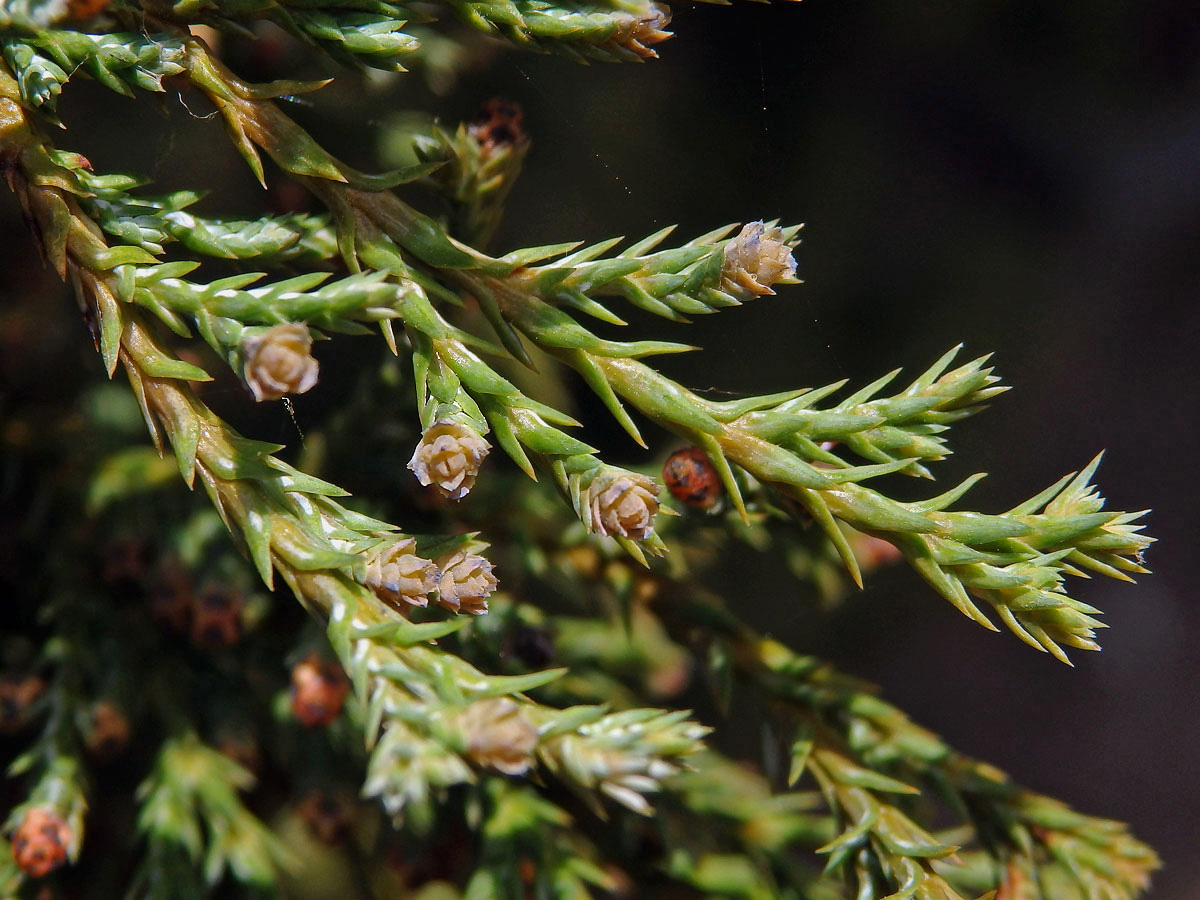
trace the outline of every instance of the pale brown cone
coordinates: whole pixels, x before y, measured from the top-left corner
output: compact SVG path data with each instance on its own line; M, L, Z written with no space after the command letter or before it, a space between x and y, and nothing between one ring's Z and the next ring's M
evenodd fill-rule
M796 270L796 264L789 247L783 241L783 230L776 226L767 226L761 221L748 223L724 248L725 261L722 272L722 288L731 293L747 292L754 295L772 294L771 286L783 279L794 277Z
M258 401L279 399L289 393L305 393L317 383L319 365L311 354L312 339L307 326L301 323L288 323L274 326L262 334L245 339L242 344L244 359L244 379Z
M602 535L624 536L635 540L643 540L653 532L654 519L659 507L658 492L659 486L652 478L636 473L625 473L615 476L600 476L590 488L590 505L593 530Z
M457 500L466 495L474 485L481 463L490 450L489 445L474 429L453 420L439 420L425 430L408 466L424 486L434 485L448 497Z
M533 752L538 742L538 730L523 716L517 703L506 696L481 700L471 704L459 718L458 723L464 736L466 756L477 765L489 767L509 775L521 775L529 769L533 762Z
M461 551L439 561L441 575L438 585L438 602L444 607L452 611L479 615L487 612L487 599L498 585L491 562L480 556Z
M438 587L439 571L433 562L416 554L416 542L410 538L405 538L384 550L368 564L365 583L379 598L395 606L402 604L423 607L428 603L427 595Z

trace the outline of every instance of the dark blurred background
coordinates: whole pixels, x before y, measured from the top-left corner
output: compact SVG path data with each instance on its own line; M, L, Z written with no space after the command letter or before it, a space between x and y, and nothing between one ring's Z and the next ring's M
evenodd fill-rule
M351 75L291 111L343 157L369 168L389 117L412 106L455 122L494 94L519 100L534 144L496 249L624 234L637 238L673 222L684 239L727 222L774 217L807 223L797 260L806 284L687 326L638 319L642 331L705 346L705 353L670 359L665 369L691 386L762 392L847 378L859 385L899 365L914 374L959 341L973 354L991 351L1012 392L952 433L955 456L935 468L942 489L976 470L992 473L968 498L988 513L1009 508L1108 448L1098 479L1114 509L1154 508L1149 531L1162 540L1147 557L1155 572L1136 587L1104 580L1072 585L1076 595L1106 612L1103 654L1075 653L1076 669L968 622L906 572L887 573L816 626L797 589L775 560L738 557L723 577L746 617L800 649L834 658L850 672L884 683L887 696L966 753L989 759L1025 783L1090 813L1128 820L1166 859L1153 896L1166 900L1200 897L1200 617L1189 563L1197 535L1192 467L1198 454L1200 215L1200 9L1183 0L1101 0L1052 3L807 0L799 4L675 7L674 38L648 65L578 65L558 57L508 52L460 76L452 92L437 98L414 76L364 92ZM172 90L159 110L72 84L61 105L71 128L59 145L87 153L99 171L142 169L166 187L216 187L209 209L258 214L256 189L214 122L181 113ZM0 199L2 371L6 388L54 404L101 371L67 295L53 277L29 266L33 253L13 200ZM934 487L892 479L896 493L914 497ZM252 436L277 440L281 423L273 420Z

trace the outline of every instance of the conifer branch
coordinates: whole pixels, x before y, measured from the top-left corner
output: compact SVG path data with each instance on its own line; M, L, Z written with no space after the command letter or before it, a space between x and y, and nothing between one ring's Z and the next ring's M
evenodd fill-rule
M691 642L707 662L719 702L726 704L732 676L777 703L776 727L792 753L789 783L813 775L842 823L837 831L813 811L811 796L790 791L756 801L752 783L735 788L745 805L727 795L736 779L710 753L669 783L671 791L702 791L686 801L690 810L712 809L724 816L745 816L744 827L759 835L787 836L809 847L825 846L830 872L853 878L867 897L880 898L911 887L919 897L970 898L999 887L1031 900L1050 900L1057 897L1137 897L1158 865L1156 855L1118 823L1074 812L1062 803L1019 786L994 767L961 754L876 695L869 685L840 673L822 660L798 654L748 628L699 586L681 584L614 562L605 567L607 590L633 604L625 624L562 616L550 618L545 626L553 634L560 661L570 666L572 675L554 686L586 696L593 688L592 672L644 673L668 654L663 637L651 638L656 626L650 609L662 616L672 636ZM576 561L560 570L577 591L596 592L591 567L570 544L558 546L549 530L546 551ZM948 835L934 833L921 823L937 816L932 800L944 802L963 825ZM717 849L696 846L681 836L675 849L692 861L679 870L700 878L700 860ZM722 867L713 858L707 865L735 883L762 886L763 871ZM985 865L962 865L974 847L984 848ZM614 696L614 682L599 679L595 685Z
M937 432L1000 391L981 359L944 375L951 358L948 354L890 403L871 399L891 378L878 381L849 399L848 419L827 416L823 438L852 440L857 453L891 462L828 469L814 466L834 459L803 431L813 426L803 414L816 398L796 392L722 404L706 401L639 360L644 356L687 348L656 341L625 343L603 340L523 286L522 266L564 252L564 247L536 248L494 260L458 242L389 191L357 187L363 180L327 155L256 90L236 82L197 45L191 45L189 72L224 112L229 127L245 142L265 148L282 167L302 177L335 214L346 258L393 271L407 269L403 251L471 291L485 309L494 304L493 322L506 321L547 352L579 371L636 440L642 439L621 401L706 451L739 513L746 514L732 463L804 510L833 542L854 581L862 583L857 561L836 520L894 543L923 577L964 614L988 628L996 629L970 597L985 600L1021 640L1068 663L1061 645L1095 650L1096 609L1067 596L1062 576L1079 572L1067 556L1108 575L1133 566L1150 539L1139 535L1134 514L1099 512L1099 500L1086 493L1087 476L1069 486L1078 503L1061 503L1045 515L990 516L972 512L944 512L974 481L924 503L900 504L859 483L944 454ZM757 296L792 271L787 232L744 230L720 251L721 269L710 261L705 275ZM499 326L503 342L517 357L521 339Z
M450 211L450 219L446 229L450 235L472 246L486 247L499 224L507 197L520 171L530 143L522 128L522 114L515 104L502 100L493 100L486 104L470 125L460 124L453 133L434 125L431 135L414 137L413 150L418 158L427 162L445 164L422 180L442 192Z
M697 751L705 729L685 720L686 715L644 709L612 714L597 706L558 710L534 703L519 694L556 679L563 671L551 670L520 676L485 676L460 658L428 646L427 640L456 630L458 623L432 622L420 626L381 615L379 608L344 578L293 571L288 581L300 597L334 603L329 614L329 636L367 708L366 732L373 754L364 791L379 796L392 815L429 801L433 791L459 783L475 781L474 768L489 768L509 774L524 774L537 760L597 804L596 790L640 813L650 811L643 794L659 790L661 780L679 770L677 760Z
M243 32L256 21L269 21L300 40L320 50L343 65L363 66L405 72L404 64L420 49L420 41L405 28L415 15L401 5L380 0L334 0L330 2L263 2L259 0L230 0L175 3L164 0L146 0L138 5L157 20L182 24L204 24L220 30Z
M366 786L395 814L409 801L426 799L430 790L475 778L464 756L478 765L506 768L505 754L516 753L515 772L527 770L535 747L543 762L585 792L599 790L642 813L650 809L642 796L677 768L671 760L696 751L705 730L676 715L649 710L608 715L599 707L557 711L511 696L558 676L553 670L516 680L485 676L461 660L421 644L455 625L409 626L369 591L367 561L399 537L390 525L352 512L331 499L345 492L272 458L273 447L241 438L218 419L188 389L183 380L206 379L204 371L174 359L157 344L133 311L119 302L139 280L138 272L127 266L115 275L95 265L105 256L98 229L81 211L68 190L77 183L64 172L51 185L20 183L21 197L40 221L43 209L63 235L59 249L64 269L76 280L103 337L119 327L113 357L124 365L160 452L170 445L186 482L199 478L229 530L243 545L268 587L276 569L310 611L329 622L331 640L371 712L366 731L370 743L383 725ZM35 159L44 146L16 113L12 126L24 130L23 154ZM453 560L464 561L476 545L458 540L446 547ZM440 603L449 604L447 576L453 563L446 563L439 589Z
M1122 824L1076 813L1063 803L1022 788L992 766L956 752L933 733L910 721L903 712L877 697L868 685L843 675L819 659L794 653L777 642L756 634L718 606L694 593L690 598L672 596L679 609L663 603L659 609L693 625L700 623L720 636L741 674L799 714L802 723L792 747L792 782L808 771L817 778L830 802L843 810L849 827L829 849L832 864L853 867L860 882L888 872L893 881L932 879L929 896L958 897L956 893L938 894L950 870L930 867L920 860L947 858L956 849L934 839L879 797L879 792L902 798L920 784L948 802L952 810L972 829L974 839L998 862L992 867L990 888L1010 884L1015 896L1037 898L1110 896L1130 899L1139 895L1160 863L1151 848L1133 838ZM859 856L868 845L869 866ZM1061 895L1047 886L1061 885Z
M13 808L2 829L11 842L11 853L24 872L42 876L65 862L74 863L82 851L84 835L84 815L88 807L80 762L68 748L48 748L49 754L46 759L36 761L41 767L40 774L25 800ZM18 759L9 770L10 775L22 774L36 762L32 756L27 755ZM20 876L11 879L16 885L20 885Z
M1022 640L1067 662L1061 645L1094 650L1095 609L1066 595L1062 576L1081 572L1069 559L1111 576L1125 578L1123 571L1145 572L1138 561L1151 540L1139 534L1138 514L1101 512L1102 499L1087 485L1099 459L1068 483L1063 482L1006 515L992 516L971 512L944 512L976 479L925 503L897 503L860 482L908 466L908 458L876 466L818 469L792 448L786 445L793 424L785 418L772 423L770 414L788 413L788 400L767 410L752 409L777 398L756 398L716 416L710 404L636 360L570 350L542 343L575 369L594 364L615 393L643 413L706 451L739 508L738 485L727 472L730 461L807 511L836 546L853 578L860 582L856 558L835 520L894 543L919 573L963 613L988 628L995 629L967 594L984 599ZM926 403L936 408L937 398L912 398L918 408ZM521 323L526 334L537 333L529 318ZM860 439L867 452L880 450ZM996 389L983 388L984 397Z
M640 61L658 56L653 46L672 37L665 27L670 21L669 7L652 0L619 0L606 4L547 3L542 0L447 0L450 5L462 20L483 32L502 37L520 46L537 50L563 53L585 61Z
M482 825L483 847L481 863L467 883L465 894L470 897L499 898L521 896L526 890L556 897L590 898L592 887L610 891L616 887L615 878L602 865L595 848L570 827L571 817L560 807L549 802L533 790L495 777L486 782L487 811Z
M169 35L152 36L134 33L90 34L74 31L32 27L0 41L4 57L18 82L22 99L32 107L38 107L54 121L57 99L67 81L81 69L114 92L133 97L134 88L155 92L163 92L162 79L182 72L183 40Z
M733 778L710 753L669 784L673 791L701 790L705 799L691 798L688 809L718 809L721 815L747 816L746 827L825 847L830 870L854 879L866 896L880 898L911 886L919 897L970 898L999 887L1028 900L1139 895L1158 866L1157 856L1119 823L1077 813L1060 802L1017 785L992 766L963 755L878 696L870 685L842 674L822 660L797 653L743 625L730 611L698 585L682 584L615 562L606 567L606 590L635 598L626 625L560 616L546 621L562 662L569 665L573 675L556 686L587 693L591 665L605 672L641 672L666 655L663 637L653 639L655 614L661 615L671 636L692 643L707 662L719 702L726 704L732 676L777 703L775 724L791 753L790 784L812 775L841 823L836 833L818 815L749 824L770 808L812 811L811 797L790 791L743 806L726 795ZM920 824L938 815L930 801L942 801L963 825L946 836ZM579 561L560 570L576 590L595 593L589 563ZM556 544L551 530L546 551L576 560L579 550ZM982 847L988 863L967 868L962 862L973 850ZM702 851L681 838L681 845L698 858ZM748 798L755 796L752 783L736 789Z
M827 872L844 870L850 873L859 898L881 898L899 895L926 900L965 900L933 866L934 860L952 858L958 847L941 842L915 823L898 808L880 797L880 793L891 792L902 794L913 792L908 786L860 767L832 749L814 747L809 744L805 769L815 777L832 810L836 813L844 830L817 852L828 855Z
M820 872L797 862L797 848L814 851L835 837L834 822L822 809L822 797L814 792L775 792L760 774L708 751L697 761L693 769L675 776L668 786L681 805L678 822L669 823L665 829L671 846L669 872L674 877L702 891L751 898L801 898L822 896ZM688 824L697 813L709 817L708 827L699 831Z
M674 248L658 249L675 229L671 225L609 257L605 255L621 242L614 238L579 249L574 245L553 245L509 254L505 259L519 259L522 266L512 272L472 279L471 289L485 295L511 295L536 298L550 305L575 309L611 324L625 323L600 301L618 297L640 309L674 321L687 322L687 316L707 314L738 305L764 293L772 293L770 286L749 282L757 289L749 291L726 264L728 248L739 246L739 239L728 240L738 225L726 225ZM785 255L798 244L799 225L780 228L773 223L760 223L763 233L772 229L771 243ZM796 283L793 269L789 275L785 266L770 283Z
M164 254L164 245L176 243L195 254L226 259L252 260L263 265L290 263L321 265L338 258L336 237L324 216L296 214L249 220L239 220L197 215L187 210L202 198L196 191L180 191L158 197L135 197L128 192L140 184L136 179L120 176L96 176L84 168L82 158L63 155L59 162L72 168L87 194L79 196L80 205L105 232L122 243L137 246L156 256Z
M40 734L25 751L10 761L2 775L31 782L28 792L0 824L0 833L11 840L11 854L19 869L11 877L13 895L23 881L22 874L40 878L65 864L75 864L83 850L88 796L93 786L84 758L84 748L93 749L88 735L91 680L85 670L87 644L98 637L84 623L82 606L71 593L54 583L46 589L49 596L43 612L44 619L54 630L42 653L42 663L53 671L48 688L24 712L30 718L45 715ZM7 879L0 867L0 888ZM8 900L8 895L0 890L0 896Z
M295 864L289 851L261 820L246 808L237 794L253 787L254 777L229 757L201 743L193 734L168 740L160 750L152 772L137 790L141 804L136 825L146 844L145 856L134 887L145 897L188 897L187 876L198 866L208 887L215 886L227 872L234 880L259 889L273 888L280 870ZM180 857L188 862L182 867Z
M615 298L677 322L737 305L796 281L797 227L762 221L726 227L665 250L668 228L613 253L619 241L524 248L496 257L484 253L529 145L513 106L493 106L471 125L416 141L419 164L374 176L339 162L272 102L326 82L245 83L185 29L200 23L246 34L263 19L343 62L396 70L422 53L412 9L379 0L123 1L87 21L71 4L16 0L0 12L0 161L52 268L73 285L109 375L124 367L160 456L169 450L189 488L199 479L221 519L269 587L277 573L323 628L359 702L349 710L368 748L364 792L415 834L459 785L482 824L480 866L465 886L470 898L619 890L622 876L532 784L501 779L544 771L602 815L608 799L644 817L660 792L664 874L701 891L750 897L825 898L834 876L847 878L860 898L961 900L992 889L1008 900L1133 900L1159 861L1119 823L1082 815L955 751L858 683L753 632L685 581L686 561L660 580L586 538L611 535L639 563L668 547L656 528L660 486L647 474L606 464L594 448L564 431L580 423L501 376L485 355L533 364L528 343L577 371L638 445L647 446L629 408L702 450L744 523L783 513L816 522L856 581L861 575L844 524L897 547L923 578L965 614L988 627L987 605L1024 641L1065 661L1063 646L1096 649L1097 610L1066 595L1065 575L1143 573L1140 513L1108 512L1090 483L1099 459L1001 516L951 510L980 475L926 502L900 503L865 483L893 472L921 476L949 453L944 431L1004 391L984 357L953 368L953 349L899 393L883 396L896 372L834 403L840 384L715 403L668 379L643 359L694 348L655 340L609 341L580 324L577 314L624 326L608 304ZM467 626L487 609L498 580L477 533L419 536L341 504L346 492L277 458L278 447L240 437L188 385L210 375L172 352L160 324L184 341L198 335L223 357L259 402L306 391L318 380L312 337L378 329L393 354L411 354L419 442L408 465L419 482L452 501L473 491L492 437L530 478L548 472L578 521L547 517L545 547L522 544L530 572L557 553L575 589L593 591L607 578L613 621L546 615L572 673L531 663L515 673L485 675L503 654L469 654L496 637ZM329 214L241 220L193 214L199 193L135 196L136 179L93 174L86 158L54 150L34 125L35 113L53 122L58 94L78 70L122 94L163 90L163 79L180 73L215 104L233 145L265 184L262 151L324 203ZM252 776L186 731L174 728L141 792L145 860L134 890L153 897L203 892L226 874L249 887L271 887L289 854L238 797ZM792 755L791 782L810 775L820 792L782 790L701 748L707 730L683 711L643 707L644 681L688 658L674 639L702 642L717 682L734 674L772 702ZM457 15L482 32L585 59L646 59L667 37L668 8L645 0L586 5L509 0L447 0ZM32 793L7 822L13 856L25 874L79 853L85 781L64 697L56 699L45 734L14 770L38 771ZM112 458L91 485L94 511L163 475L141 457ZM193 261L163 261L171 244L193 255L310 270L280 281L255 272L201 283ZM392 189L416 180L438 189L450 208L445 225L406 203ZM952 836L932 832L928 799L937 794L963 824ZM500 343L474 335L449 308L477 303ZM321 668L311 656L293 670L293 713L304 725L300 687ZM827 878L808 873L791 852L801 846L827 856ZM18 889L20 877L0 866L0 897ZM970 872L958 863L979 849L984 864ZM93 34L72 29L93 24L123 31Z
M11 844L0 834L0 900L15 900L24 881L24 877L13 856Z

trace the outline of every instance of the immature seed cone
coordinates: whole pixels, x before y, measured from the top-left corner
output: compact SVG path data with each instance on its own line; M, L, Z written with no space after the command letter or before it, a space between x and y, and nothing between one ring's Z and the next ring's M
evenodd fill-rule
M533 752L538 742L538 731L522 714L517 703L507 697L484 699L471 704L458 720L465 739L467 757L477 765L489 767L509 775L522 775L532 766Z
M226 731L218 737L215 745L217 750L223 755L235 762L250 773L257 774L261 768L262 760L262 752L258 743L251 734L241 731Z
M717 473L704 451L696 447L686 447L672 453L665 462L662 470L663 480L670 493L677 499L693 508L715 511L722 499L723 486Z
M410 538L405 538L384 550L368 564L365 584L381 599L399 609L404 605L423 607L428 603L427 595L437 588L440 574L434 562L416 555L416 542Z
M307 326L301 323L288 323L274 326L263 333L246 339L241 343L244 359L244 379L258 401L279 399L289 393L305 393L317 383L319 364L311 355L312 339Z
M794 277L796 270L796 264L789 247L783 241L783 230L776 226L767 226L761 221L748 223L724 248L725 259L722 271L722 288L732 293L747 292L754 295L774 294L770 287L782 279Z
M552 632L546 628L541 628L516 622L507 635L503 647L502 656L516 658L529 670L545 668L553 662L556 651Z
M436 422L425 431L408 465L423 486L433 485L451 499L458 500L467 494L474 485L480 466L490 449L489 444L473 429L456 421L445 419Z
M232 647L241 639L244 628L242 615L245 604L240 594L234 590L211 584L196 597L192 611L191 638L193 645L202 650L215 651Z
M45 690L46 684L41 678L34 676L21 677L14 675L0 676L0 734L16 733L30 721L33 706Z
M903 559L903 552L891 543L880 538L856 532L849 534L849 542L862 570L867 573Z
M441 574L438 584L438 602L444 607L453 611L478 615L488 612L487 599L498 585L491 562L480 556L461 551L438 561Z
M336 720L341 711L350 687L349 682L339 665L316 654L312 654L293 668L291 675L292 689L292 711L297 720L307 728L326 727Z
M109 4L110 0L67 0L66 7L66 19L76 21L83 21L98 15L106 9Z
M664 29L671 22L671 10L661 3L651 3L648 11L640 16L630 15L628 21L619 25L613 39L622 46L645 58L657 58L657 53L650 47L672 37L672 33Z
M325 791L312 791L301 799L296 808L298 814L306 823L316 838L326 845L333 846L343 845L351 835L353 826L352 810L349 803L341 796Z
M151 616L163 629L173 634L182 634L188 631L191 621L195 601L193 584L189 574L181 565L175 562L169 562L163 566L152 586L149 597Z
M506 148L513 147L520 147L528 143L528 138L522 128L523 112L519 104L505 98L492 98L486 102L468 126L468 134L476 140L480 147L480 155L485 158Z
M101 763L111 761L121 754L128 744L131 734L131 724L125 712L110 700L100 700L93 707L90 714L89 728L85 735L85 744L90 757Z
M659 507L658 494L659 486L652 478L636 473L624 473L617 475L600 476L590 487L590 506L593 530L599 534L621 536L636 540L642 540L652 535L655 516Z
M126 590L138 588L146 576L150 551L148 545L144 542L128 538L121 538L111 542L103 549L100 561L100 579L105 585L119 589Z
M12 853L18 867L29 877L41 878L62 865L67 860L67 850L72 838L70 828L54 811L36 806L27 812L12 837Z

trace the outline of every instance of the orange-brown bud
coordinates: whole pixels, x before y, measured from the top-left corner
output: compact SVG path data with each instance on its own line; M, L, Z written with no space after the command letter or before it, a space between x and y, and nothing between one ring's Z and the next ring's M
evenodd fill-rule
M292 690L292 711L297 720L307 728L326 727L336 720L341 711L350 688L349 682L340 666L335 662L323 659L318 654L312 654L294 667L291 674Z
M89 754L95 759L101 762L109 761L117 757L127 747L131 733L131 727L129 719L119 706L108 700L100 700L93 707L90 714L89 728L85 736L85 743Z
M189 574L179 563L169 563L163 566L152 586L149 599L151 615L155 622L167 631L174 634L182 634L188 631L194 604L194 588Z
M45 690L45 682L37 676L20 677L13 675L0 677L0 734L13 733L19 730L29 722L33 705Z
M253 736L245 732L234 732L226 731L219 736L215 745L218 752L237 763L251 773L257 773L261 767L262 759L261 750L258 743Z
M72 839L70 828L54 811L39 807L28 810L12 837L12 853L18 867L30 878L42 878L66 862L68 848Z
M195 599L191 627L191 642L200 649L217 650L231 647L239 641L243 632L242 614L244 603L240 595L234 590L216 586L209 586Z
M353 822L351 806L343 797L326 791L317 790L309 793L301 799L296 808L299 815L306 823L316 838L324 844L332 846L343 844L351 834Z
M110 586L123 588L141 583L146 576L149 563L149 548L144 542L131 538L120 538L107 545L102 552L100 564L100 577L102 582Z
M486 102L467 128L468 134L480 144L480 155L486 158L501 149L525 144L529 141L523 130L523 111L518 103L504 98L492 98Z
M77 22L87 20L100 14L108 7L110 0L67 0L66 19Z

